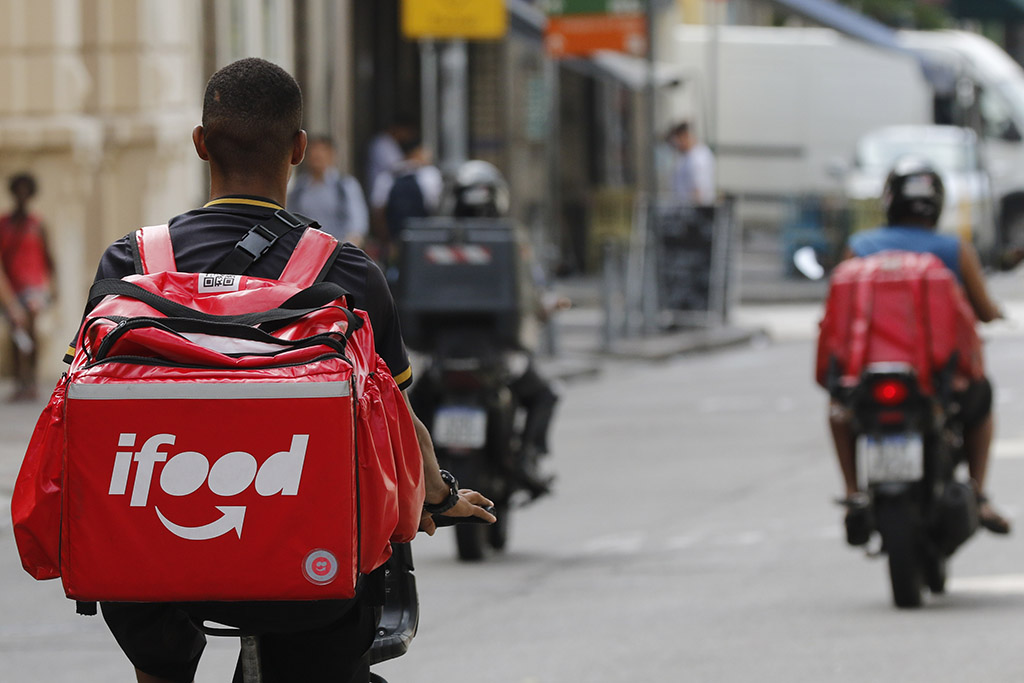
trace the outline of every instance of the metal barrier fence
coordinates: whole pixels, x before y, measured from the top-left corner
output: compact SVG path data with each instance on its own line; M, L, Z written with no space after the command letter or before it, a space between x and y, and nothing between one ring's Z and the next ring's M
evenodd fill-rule
M604 244L602 295L604 312L603 341L606 349L618 338L687 327L706 327L726 324L734 298L733 275L734 251L738 243L732 201L726 200L713 207L693 207L669 200L640 198L636 203L630 240L627 246L612 242Z

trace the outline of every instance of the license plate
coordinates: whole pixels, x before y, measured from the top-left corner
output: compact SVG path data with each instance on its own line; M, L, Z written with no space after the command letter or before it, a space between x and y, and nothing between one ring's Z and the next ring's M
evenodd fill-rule
M475 449L483 447L486 441L486 426L487 420L486 411L481 408L465 406L445 406L438 409L434 417L433 429L431 434L434 444L439 447L458 449Z
M861 481L869 484L889 482L908 482L920 480L923 476L924 462L923 440L919 434L908 433L878 437L863 435L858 438L857 449L857 463Z

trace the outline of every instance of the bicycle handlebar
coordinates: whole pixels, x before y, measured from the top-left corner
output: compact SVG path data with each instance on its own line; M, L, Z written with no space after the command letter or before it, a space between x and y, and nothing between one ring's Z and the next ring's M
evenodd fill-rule
M461 517L455 517L443 515L433 515L433 520L437 528L453 526L457 524L467 523L484 524L492 523L480 517L475 516ZM494 515L494 507L485 507L484 509L490 514Z

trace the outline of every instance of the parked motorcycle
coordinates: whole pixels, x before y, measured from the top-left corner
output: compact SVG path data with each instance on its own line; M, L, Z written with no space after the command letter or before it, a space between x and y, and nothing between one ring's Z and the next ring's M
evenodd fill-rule
M860 511L864 534L876 529L881 538L881 550L887 557L893 600L898 607L919 607L925 585L934 595L945 592L949 558L978 528L977 497L959 467L965 460L963 426L950 387L952 372L942 383L946 388L935 395L924 395L913 370L905 364L869 364L857 385L847 390L834 385L832 395L849 409L856 438L856 461L861 490L867 493L866 506Z

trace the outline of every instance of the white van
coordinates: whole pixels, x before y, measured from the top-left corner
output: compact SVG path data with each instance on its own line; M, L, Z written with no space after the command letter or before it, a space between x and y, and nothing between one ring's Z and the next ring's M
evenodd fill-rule
M971 105L969 118L965 122L980 134L984 162L990 174L994 194L998 199L1002 244L1019 247L1024 246L1024 119L1024 69L997 45L980 35L961 31L906 31L899 34L903 44L941 61L953 68L961 79L957 88L959 97Z
M991 173L992 192L999 202L993 213L999 215L999 244L1024 245L1024 71L1000 48L980 35L959 31L899 32L906 52L869 45L824 28L683 25L676 28L673 40L662 46L664 59L680 66L686 75L683 87L665 95L663 111L666 120L684 118L696 121L698 132L711 143L717 156L718 184L722 191L744 198L775 199L804 195L832 195L844 191L834 172L837 160L852 160L858 142L867 132L887 126L958 123L972 127L980 136L981 162ZM956 77L954 94L938 93L922 66L919 53L946 66Z

